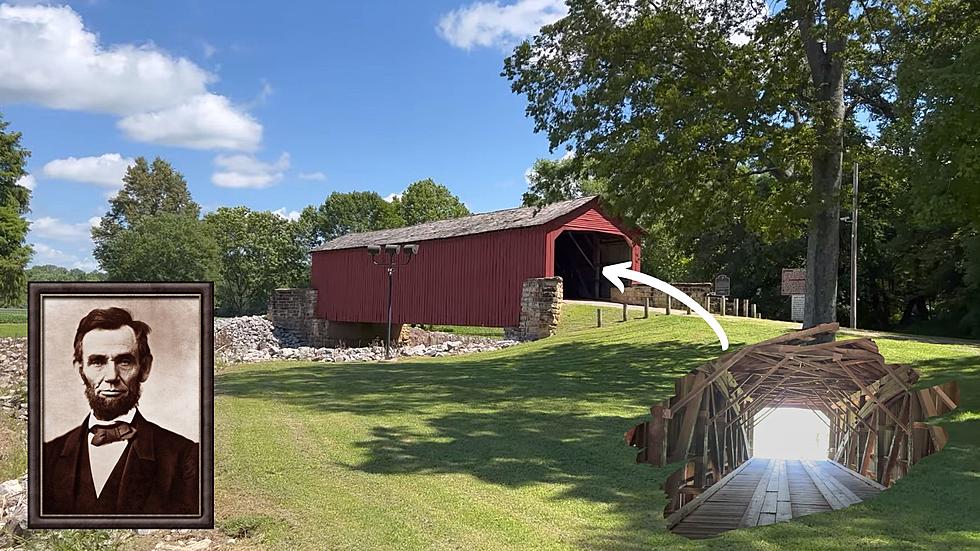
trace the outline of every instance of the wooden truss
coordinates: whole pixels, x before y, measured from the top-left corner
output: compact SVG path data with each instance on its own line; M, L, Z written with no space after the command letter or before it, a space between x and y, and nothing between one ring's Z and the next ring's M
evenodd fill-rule
M956 382L925 389L914 389L919 374L907 366L886 364L874 342L867 338L824 341L835 336L838 324L825 324L741 348L704 365L675 382L676 396L651 408L652 419L629 430L624 437L629 444L641 449L636 461L659 466L682 461L686 463L664 483L669 499L667 514L676 510L752 457L753 430L763 408L789 407L804 408L823 413L830 422L829 458L885 486L904 476L910 467L924 457L943 448L948 439L944 430L926 420L954 409L959 397Z

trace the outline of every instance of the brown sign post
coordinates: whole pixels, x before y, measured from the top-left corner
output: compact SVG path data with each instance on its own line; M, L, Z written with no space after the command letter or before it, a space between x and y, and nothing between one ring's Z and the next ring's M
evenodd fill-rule
M802 268L782 268L781 291L781 295L805 295L806 285L806 271Z
M804 268L783 268L781 282L781 294L791 296L791 321L803 321L804 313L806 286L806 272Z

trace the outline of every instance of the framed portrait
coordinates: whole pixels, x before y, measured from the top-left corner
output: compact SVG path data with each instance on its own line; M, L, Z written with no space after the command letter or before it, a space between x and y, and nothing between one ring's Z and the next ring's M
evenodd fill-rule
M47 283L29 283L28 413L28 528L213 528L213 283Z

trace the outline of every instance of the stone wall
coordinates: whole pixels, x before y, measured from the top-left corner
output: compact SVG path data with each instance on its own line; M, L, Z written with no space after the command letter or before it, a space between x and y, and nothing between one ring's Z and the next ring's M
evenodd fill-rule
M558 323L560 318L563 292L563 284L561 276L550 278L532 278L524 281L522 286L521 303L521 313L518 327L505 328L505 338L517 340L535 340L556 334Z
M370 323L334 322L314 317L318 293L316 289L300 288L283 288L274 290L268 304L267 318L276 328L290 331L298 337L304 346L317 347L331 347L340 345L351 346L364 346L376 341L384 341L386 334L386 323ZM402 324L392 324L393 342L399 342L402 331Z
M274 326L300 334L306 334L310 331L309 321L315 318L314 314L318 293L316 289L300 288L280 288L273 291L268 303L267 318Z
M614 302L638 305L643 305L646 298L651 298L650 307L666 308L667 302L667 294L646 285L636 284L628 287L621 294L617 288L611 289L610 300ZM711 283L672 283L673 286L690 296L699 304L704 305L706 295L713 292L713 287ZM673 299L672 308L684 308L678 301Z

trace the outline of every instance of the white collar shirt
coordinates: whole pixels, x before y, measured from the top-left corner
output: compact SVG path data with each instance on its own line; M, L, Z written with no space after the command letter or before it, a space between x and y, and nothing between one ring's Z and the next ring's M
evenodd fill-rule
M91 443L95 435L89 430L88 435L88 449L90 466L96 497L99 497L108 479L126 448L129 440L122 440L104 444L100 446L95 446ZM114 419L106 421L96 419L94 413L90 413L88 420L88 428L99 425L110 425L117 422L123 422L131 424L136 414L136 408L134 407L124 414Z

